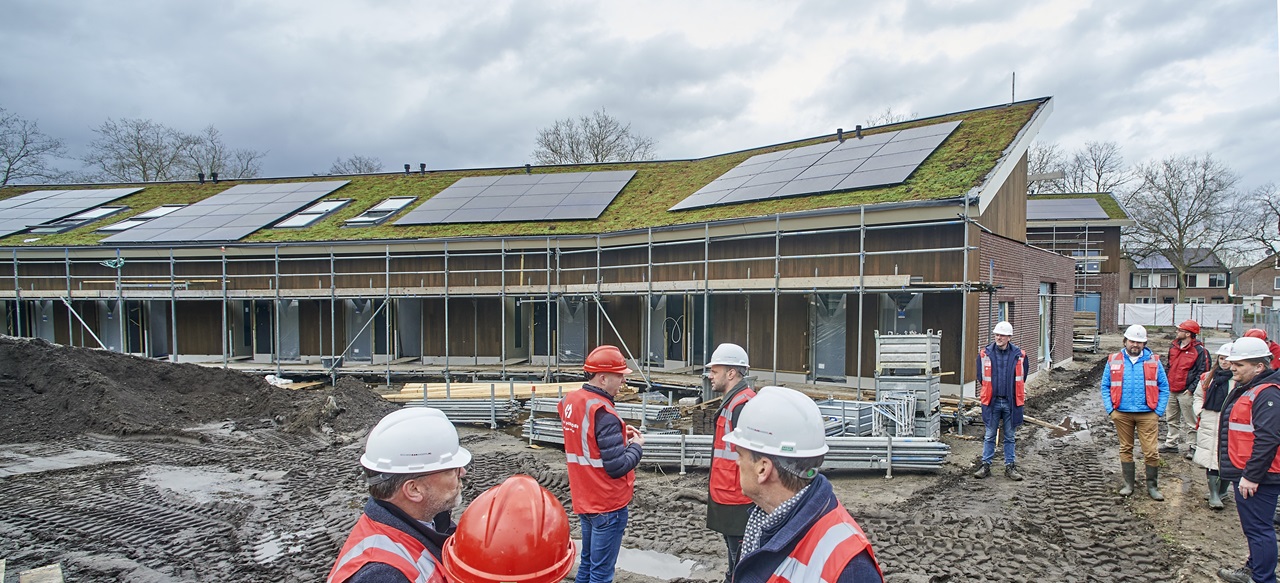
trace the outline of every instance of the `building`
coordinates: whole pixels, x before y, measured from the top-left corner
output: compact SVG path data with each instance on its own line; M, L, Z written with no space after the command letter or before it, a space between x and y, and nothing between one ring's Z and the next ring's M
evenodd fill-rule
M1041 98L694 159L590 165L437 170L336 177L125 185L118 193L105 193L103 184L85 188L104 202L3 232L0 248L0 303L8 333L174 360L207 362L264 371L356 373L457 378L548 377L577 370L586 352L599 343L621 344L648 372L697 370L720 341L742 343L762 381L818 382L868 387L875 368L875 332L943 331L942 369L971 382L974 355L996 316L1013 321L1019 342L1045 367L1070 358L1074 260L1026 244L1026 151L1052 109L1053 99ZM0 189L0 197L83 196L25 187Z
M1099 329L1104 332L1117 331L1117 311L1111 307L1120 303L1122 262L1121 245L1121 229L1135 224L1111 193L1085 193L1045 194L1030 195L1027 204L1027 239L1030 244L1073 258L1076 262L1073 292L1077 311L1097 312Z
M1272 254L1253 265L1240 269L1238 275L1234 275L1231 285L1231 296L1238 299L1244 305L1247 312L1256 314L1262 308L1276 308L1280 306L1276 299L1280 294L1280 254Z
M1186 302L1193 303L1221 304L1230 302L1228 288L1230 281L1230 271L1211 249L1189 248L1184 253L1187 267L1181 281L1183 289L1179 290L1179 271L1169 257L1169 251L1142 257L1133 257L1123 266L1129 283L1122 303L1135 303L1142 304L1161 303L1166 304Z

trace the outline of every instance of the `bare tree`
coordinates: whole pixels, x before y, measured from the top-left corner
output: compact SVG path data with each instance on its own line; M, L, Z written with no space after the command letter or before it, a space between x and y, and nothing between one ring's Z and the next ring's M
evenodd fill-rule
M891 124L910 120L919 116L914 112L908 115L900 112L895 112L891 106L887 106L883 111L867 119L864 123L865 126L872 127Z
M1236 188L1239 178L1232 170L1209 155L1199 156L1176 156L1143 165L1137 170L1138 187L1123 197L1126 209L1136 225L1125 230L1126 247L1135 256L1165 255L1178 273L1178 302L1182 301L1186 272L1212 253L1230 255L1231 251L1254 236L1258 222L1245 198Z
M210 176L216 172L220 177L231 179L257 177L261 170L261 162L267 153L248 149L231 150L223 141L220 133L212 124L197 134L185 136L186 146L183 152L185 171L191 178L200 173Z
M192 137L148 119L135 119L126 118L118 120L109 119L93 131L98 135L89 145L89 152L82 160L91 167L98 178L121 182L158 181L179 179L186 168L185 153L192 144Z
M1074 152L1063 168L1066 175L1063 185L1064 192L1109 192L1118 193L1138 178L1133 170L1126 168L1119 144L1109 142L1087 142L1084 147Z
M365 174L379 172L383 170L383 164L380 159L373 157L368 157L357 155L353 155L345 159L337 158L334 162L327 174L334 175Z
M1268 183L1251 191L1248 196L1250 209L1250 213L1258 223L1258 227L1252 234L1243 251L1246 256L1255 257L1260 254L1269 255L1280 253L1280 192L1275 183Z
M656 143L652 138L632 133L630 124L625 124L610 115L602 108L587 116L582 116L576 120L570 118L556 121L551 127L538 130L533 158L540 164L569 164L653 160Z
M65 156L65 147L61 139L50 137L39 130L37 122L23 118L0 107L0 186L23 181L40 182L57 181L66 177L66 173L58 170L50 165L50 159Z
M1056 142L1034 142L1028 151L1028 178L1040 176L1040 179L1028 182L1028 194L1057 193L1065 191L1065 178L1044 178L1044 177L1059 171L1065 177L1065 155Z

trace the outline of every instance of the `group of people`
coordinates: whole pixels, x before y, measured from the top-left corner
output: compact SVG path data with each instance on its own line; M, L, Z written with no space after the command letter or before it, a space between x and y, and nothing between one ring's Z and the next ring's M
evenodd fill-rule
M554 583L568 576L578 555L576 583L612 582L634 492L635 470L643 454L644 435L620 418L613 403L631 370L618 348L604 344L585 357L583 387L564 396L558 407L564 436L572 508L581 528L581 551L570 540L569 520L558 500L529 476L515 475L477 497L454 523L450 513L461 504L462 482L472 455L459 444L458 433L442 411L425 407L406 408L387 415L370 432L361 461L370 496L330 572L330 583ZM749 362L744 348L724 343L714 351L705 373L713 389L723 394L717 410L707 516L708 527L724 535L730 564L724 580L742 583L877 583L884 580L867 536L834 495L831 484L818 472L827 451L823 419L814 400L784 387L764 387L757 393L748 382Z

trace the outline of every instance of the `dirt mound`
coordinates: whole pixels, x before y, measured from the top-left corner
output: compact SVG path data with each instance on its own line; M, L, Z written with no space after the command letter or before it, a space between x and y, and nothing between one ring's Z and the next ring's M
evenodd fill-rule
M342 377L337 381L336 386L308 393L312 400L281 429L293 433L317 433L334 436L338 441L345 442L348 436L362 435L370 429L386 414L399 408L396 404L387 401L370 390L365 383L350 377Z

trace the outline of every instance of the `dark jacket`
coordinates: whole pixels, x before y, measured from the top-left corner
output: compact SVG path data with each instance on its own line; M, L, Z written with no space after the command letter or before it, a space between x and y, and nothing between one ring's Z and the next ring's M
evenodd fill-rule
M637 444L625 444L623 424L617 418L601 408L597 410L594 417L596 440L603 462L603 468L610 478L619 479L636 468L642 456L642 447ZM614 402L613 398L604 390L589 384L584 384L583 388L609 400L610 404Z
M1252 420L1254 428L1254 440L1252 453L1244 469L1233 466L1228 453L1228 435L1231 410L1245 391L1265 383L1280 383L1280 373L1268 370L1248 383L1236 387L1228 396L1222 411L1219 426L1219 465L1222 479L1237 481L1243 476L1256 483L1263 484L1280 484L1280 474L1267 472L1280 446L1280 405L1280 388L1268 388L1256 393L1252 410Z
M1031 372L1028 361L1022 354L1022 350L1011 342L1001 351L994 342L985 347L992 364L992 406L997 398L1007 398L1014 427L1020 426L1024 420L1024 407L1015 406L1015 372L1018 359L1022 360L1024 377ZM991 406L982 406L982 414L985 426L999 426L999 421L995 416L995 409ZM982 367L981 356L978 356L975 370L981 384Z
M708 496L707 503L707 527L711 530L727 535L740 537L744 534L747 521L754 504L732 505L725 505L717 503ZM749 386L744 378L723 396L720 407L716 411L715 418L717 419L725 407L743 390ZM744 404L731 412L732 423L736 426Z
M1210 368L1209 355L1202 342L1193 337L1185 347L1179 345L1176 340L1170 348L1166 368L1171 392L1193 391L1199 381L1200 376Z
M1225 403L1228 393L1232 373L1230 369L1219 369L1214 372L1213 376L1207 379L1208 385L1203 391L1203 409L1216 412L1221 411Z
M424 544L426 548L438 561L442 561L442 547L445 541L457 529L448 512L443 512L435 517L433 524L426 524L412 518L390 502L370 498L365 505L364 512L371 520L382 523L409 534ZM400 571L388 564L382 563L367 563L351 577L347 579L347 583L404 583L408 581Z
M768 530L763 533L761 545L755 550L741 558L734 572L733 583L764 583L788 556L816 521L839 504L827 479L819 474L811 483L804 496L791 511L791 515L774 530ZM835 583L866 583L883 582L881 577L868 553L864 551L852 559Z

